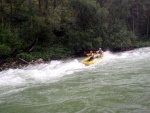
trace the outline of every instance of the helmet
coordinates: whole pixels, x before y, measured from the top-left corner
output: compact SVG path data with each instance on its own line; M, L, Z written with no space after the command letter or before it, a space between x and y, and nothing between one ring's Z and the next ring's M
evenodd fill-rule
M90 50L90 54L91 53L94 51Z
M99 50L102 50L100 47Z

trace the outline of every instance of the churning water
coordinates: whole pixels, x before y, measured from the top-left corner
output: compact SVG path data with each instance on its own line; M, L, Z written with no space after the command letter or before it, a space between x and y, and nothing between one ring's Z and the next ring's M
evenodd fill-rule
M4 71L0 72L0 113L150 113L150 48L148 47L146 48L137 49L130 51L117 53L105 52L105 55L102 61L90 66L86 66L81 63L81 58L77 59L71 59L64 61L52 61L45 64L31 65L27 67L20 69L11 69Z

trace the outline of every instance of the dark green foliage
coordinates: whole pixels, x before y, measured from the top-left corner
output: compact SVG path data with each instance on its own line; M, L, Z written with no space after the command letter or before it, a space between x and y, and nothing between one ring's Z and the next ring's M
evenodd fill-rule
M142 41L138 41L136 44L135 42L135 47L139 48L140 47L149 47L150 45L150 40L140 40Z
M111 25L109 31L109 38L108 42L109 44L108 46L111 50L111 48L114 49L121 49L129 47L132 47L136 41L137 39L137 38L132 31L129 31L126 26L125 26L123 22L117 21L112 24Z
M93 49L95 50L99 48L102 44L102 40L101 36L100 29L102 25L101 26L102 19L101 21L101 16L98 10L98 6L95 4L91 4L90 2L82 0L72 0L71 4L74 14L74 20L75 20L71 27L66 34L67 34L66 37L67 37L68 45L67 47L71 48L75 55L76 53L81 53L85 50Z
M65 58L72 55L82 55L84 50L97 50L100 46L104 49L117 50L125 50L129 48L145 46L149 46L150 36L150 0L50 0L39 0L35 1L31 0L2 0L0 3L0 58L4 59L9 57L15 58L15 57L29 60L41 58L46 59L52 59Z
M67 34L67 38L68 36L67 40L68 44L67 47L69 48L74 52L76 52L73 54L83 52L85 50L94 49L96 50L101 45L102 39L99 37L95 37L95 33L94 31L90 29L91 30L84 31L80 30L82 31L74 30L70 30Z
M81 0L73 0L71 4L72 4L73 10L74 8L76 18L76 22L78 26L79 27L84 30L86 30L86 29L94 27L97 23L98 21L96 20L98 20L96 16L96 12L97 12L95 7L93 6L95 5L90 4L85 1Z
M11 52L11 48L9 46L5 45L0 45L0 56L9 55Z
M2 28L1 26L0 31L0 57L10 55L15 51L19 49L21 45L21 41L18 36L18 34L14 29L13 31L8 27L6 27Z
M30 54L28 53L21 53L17 55L17 58L22 58L26 60L31 60L35 58Z
M21 53L17 55L17 58L21 58L29 61L38 59L39 58L46 59L44 60L54 59L58 59L62 58L60 59L64 58L69 57L71 53L69 50L69 49L63 47L59 45L54 45L54 46L48 49L43 48L43 50L42 52L40 48L40 51L28 53Z

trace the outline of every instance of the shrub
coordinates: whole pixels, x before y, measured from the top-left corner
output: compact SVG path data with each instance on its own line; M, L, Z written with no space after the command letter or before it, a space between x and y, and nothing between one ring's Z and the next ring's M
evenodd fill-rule
M108 39L108 43L110 48L115 49L121 49L131 47L133 47L135 42L137 38L133 32L129 31L124 23L119 21L120 22L116 22L115 24L111 26L111 28L109 32L110 32L110 35Z
M3 44L1 45L0 46L0 56L2 56L9 55L11 51L11 48L8 46Z
M27 53L21 53L19 54L15 57L20 58L27 60L29 60L29 61L34 59L34 58L31 54Z
M7 27L3 28L1 26L0 33L0 46L1 44L0 48L0 52L1 50L0 56L12 54L10 53L14 53L12 52L16 50L19 48L20 48L21 44L21 41L18 37L18 33L14 30L15 31L11 31L11 29Z

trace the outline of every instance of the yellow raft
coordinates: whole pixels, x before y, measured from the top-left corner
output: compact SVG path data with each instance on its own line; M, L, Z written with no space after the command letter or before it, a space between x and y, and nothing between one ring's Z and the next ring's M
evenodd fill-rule
M97 62L101 61L102 60L102 56L101 58L98 54L95 54L93 59L89 61L89 58L91 57L88 57L82 60L82 63L88 66Z

